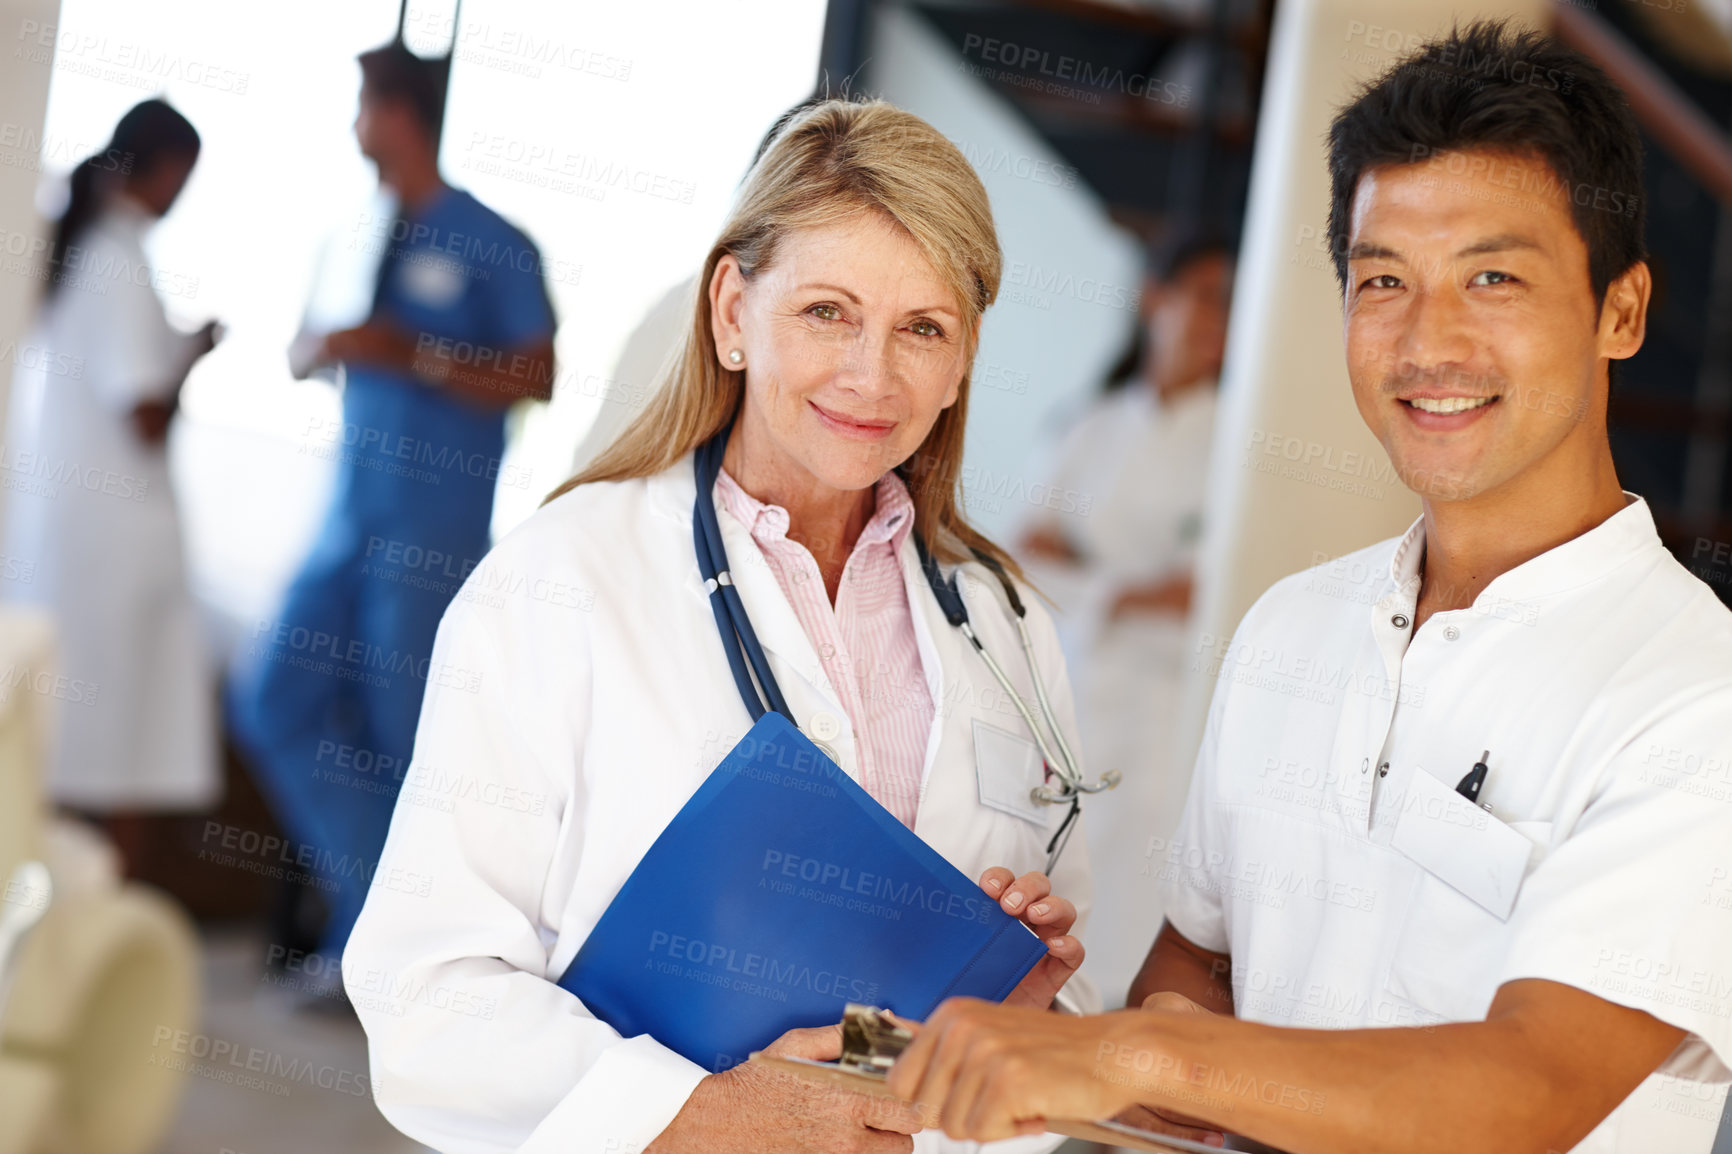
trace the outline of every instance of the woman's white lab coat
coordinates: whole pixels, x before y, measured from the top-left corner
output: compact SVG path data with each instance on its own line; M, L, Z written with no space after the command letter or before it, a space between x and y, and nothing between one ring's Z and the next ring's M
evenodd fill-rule
M76 268L44 308L13 410L28 431L8 437L10 508L7 550L13 596L49 607L57 630L58 668L52 682L59 718L47 786L56 801L98 812L206 807L215 801L220 783L216 753L213 664L187 580L181 524L163 444L147 444L134 433L129 414L140 402L166 399L192 359L192 338L170 327L152 281L142 242L154 218L121 198L79 237Z
M650 479L582 486L543 508L498 544L457 594L439 629L413 756L369 898L343 958L345 985L369 1036L376 1101L402 1131L443 1151L642 1151L676 1114L706 1071L645 1036L623 1039L555 983L652 841L751 724L730 673L693 552L694 481L690 456ZM983 805L974 749L977 723L1028 738L1026 727L985 666L944 618L920 572L911 536L901 556L928 687L937 707L915 832L972 879L991 866L1038 870L1061 807L1044 807L1039 822ZM722 510L720 523L735 582L797 721L835 750L842 768L858 781L856 737L807 637L746 529ZM960 580L975 629L1031 703L1035 697L1001 588L976 564ZM1074 748L1073 705L1051 620L1026 596L1047 692ZM1085 837L1074 837L1056 871L1054 890L1086 910L1090 899ZM917 1137L917 1150L973 1149L933 1133ZM1093 990L1079 978L1066 989L1088 1010L1099 1006ZM1020 1139L1007 1149L1049 1150L1057 1139ZM1026 797L1035 780L1008 784Z

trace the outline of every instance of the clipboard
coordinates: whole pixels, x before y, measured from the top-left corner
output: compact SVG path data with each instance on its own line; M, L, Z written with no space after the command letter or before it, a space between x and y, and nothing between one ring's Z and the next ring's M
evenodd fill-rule
M1222 1154L1222 1148L1172 1136L1162 1135L1108 1120L1097 1121L1048 1119L1047 1132L1109 1145L1164 1154ZM805 1079L875 1098L892 1098L885 1075L843 1066L839 1063L770 1055L759 1051L750 1055L749 1062Z

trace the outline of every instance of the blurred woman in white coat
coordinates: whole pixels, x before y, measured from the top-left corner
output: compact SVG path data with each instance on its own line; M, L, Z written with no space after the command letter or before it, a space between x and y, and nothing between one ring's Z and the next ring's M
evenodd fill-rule
M169 325L144 248L147 231L174 205L199 155L200 137L186 118L160 99L137 104L119 121L109 143L71 173L68 202L51 239L44 303L35 332L42 354L15 407L25 428L9 437L9 450L35 453L28 470L14 462L8 553L34 567L30 582L13 582L15 593L51 608L58 637L58 720L47 787L56 802L101 819L125 856L135 864L141 815L150 811L200 809L215 803L218 792L213 668L186 576L180 515L170 482L166 444L182 385L192 365L215 345L215 324L189 335Z
M1120 1005L1162 917L1149 839L1166 837L1180 817L1190 772L1173 748L1172 726L1180 704L1186 632L1204 505L1234 266L1224 240L1204 229L1182 231L1153 253L1141 304L1141 331L1123 383L1099 398L1059 444L1053 485L1087 500L1088 515L1044 514L1026 526L1021 552L1035 580L1059 605L1066 648L1076 662L1079 721L1094 766L1124 775L1109 805L1098 807L1087 829L1098 884L1096 907L1113 915L1095 921L1088 966L1110 1004Z
M881 102L829 102L794 112L753 170L702 271L679 353L648 409L613 446L493 549L446 612L410 768L369 898L344 957L344 981L369 1036L376 1101L406 1134L445 1151L688 1151L749 1154L964 1149L891 1107L746 1065L708 1071L645 1035L623 1038L555 983L652 842L753 722L731 671L694 551L695 501L713 501L735 585L797 724L876 800L1045 940L1050 951L1010 998L1047 1007L1078 965L1089 884L1084 838L1073 838L1048 879L1043 873L1065 809L1031 802L1044 777L1036 739L979 654L941 612L919 560L922 547L956 577L975 632L1028 703L1038 699L1006 595L990 566L1015 566L961 517L957 497L970 373L982 314L997 292L1002 260L983 187L959 150L923 121ZM1070 693L1051 620L1030 601L1026 625L1062 741L1077 747ZM782 1036L773 1050L816 1060L838 1056L838 1029L817 1021ZM700 493L692 451L722 436L725 447L713 485ZM1063 992L1080 1009L1099 1004L1081 978ZM1010 1148L1049 1151L1059 1139L1035 1136Z

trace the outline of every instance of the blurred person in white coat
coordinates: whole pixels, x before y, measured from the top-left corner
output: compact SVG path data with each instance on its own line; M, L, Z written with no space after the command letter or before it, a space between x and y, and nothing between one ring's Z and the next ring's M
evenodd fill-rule
M1017 581L1014 561L964 521L957 500L970 372L982 314L996 294L1003 262L985 192L961 152L926 123L886 104L830 101L795 112L758 163L705 262L678 356L645 412L606 452L491 551L442 619L413 756L372 888L343 960L345 986L368 1033L377 1102L406 1134L445 1151L690 1151L749 1154L973 1149L919 1129L914 1115L749 1065L707 1070L647 1035L623 1037L557 983L642 856L754 720L729 664L694 547L694 520L712 501L735 587L798 725L875 800L1044 939L1050 951L1009 998L1045 1009L1061 994L1084 1011L1100 1002L1077 968L1090 886L1085 840L1076 836L1045 875L1068 806L1039 806L1029 796L1047 780L1040 744L980 655L939 608L921 553L957 583L975 634L1026 702L1049 698L1054 740L1077 748L1071 697L1053 624ZM838 1017L783 1034L773 1051L824 1061L839 1056ZM1035 658L1027 662L997 565L1025 602ZM699 487L693 450L721 448L719 471ZM1035 1135L1008 1149L1050 1151L1059 1139Z
M35 381L23 381L15 411L24 420L7 439L13 477L8 555L20 562L10 584L15 597L45 604L54 615L59 657L52 688L59 709L47 787L57 803L99 819L135 867L144 813L208 808L219 796L213 666L187 579L181 521L170 478L166 443L186 374L217 341L215 322L190 335L169 324L143 244L150 229L174 205L199 155L200 137L189 121L162 100L147 100L125 113L107 146L77 165L49 248L44 299L36 328Z
M1092 925L1089 968L1110 1004L1121 1004L1161 918L1160 896L1147 854L1150 837L1164 838L1179 818L1189 774L1172 750L1172 724L1182 696L1181 680L1196 551L1201 529L1233 270L1233 256L1219 233L1191 227L1153 250L1141 302L1139 335L1123 369L1058 445L1052 484L1067 512L1043 510L1025 526L1021 552L1037 582L1061 607L1061 629L1076 672L1079 723L1092 765L1124 775L1109 804L1095 807L1087 828L1097 887L1096 908L1112 912Z

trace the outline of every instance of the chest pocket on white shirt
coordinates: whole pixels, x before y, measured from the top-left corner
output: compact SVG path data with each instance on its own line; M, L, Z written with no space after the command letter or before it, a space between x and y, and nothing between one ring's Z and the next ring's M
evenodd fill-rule
M1395 946L1387 981L1389 992L1447 1020L1481 1020L1496 994L1496 975L1507 945L1508 924L1428 871L1420 869ZM1547 853L1552 822L1523 821L1508 824L1537 844L1526 869L1529 875Z
M1048 807L1034 801L1030 793L1044 781L1044 763L1038 747L1032 742L979 720L972 721L980 804L1040 825L1046 824Z

